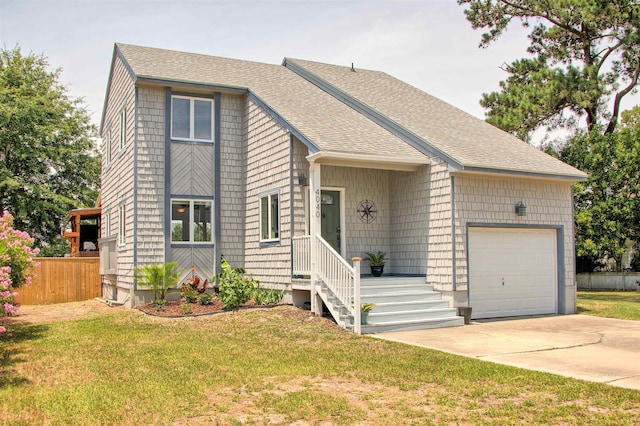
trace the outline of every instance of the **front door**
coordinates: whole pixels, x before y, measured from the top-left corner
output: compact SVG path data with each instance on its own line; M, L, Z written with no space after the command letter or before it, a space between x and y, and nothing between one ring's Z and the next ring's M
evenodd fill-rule
M340 191L325 190L321 190L321 235L337 252L341 254L341 228L340 217L341 213L340 202Z

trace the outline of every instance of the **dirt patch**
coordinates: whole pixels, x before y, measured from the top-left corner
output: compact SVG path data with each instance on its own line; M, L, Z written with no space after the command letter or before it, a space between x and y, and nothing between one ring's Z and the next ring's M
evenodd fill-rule
M126 308L122 307L111 307L98 300L93 299L88 301L43 305L22 305L18 310L16 315L7 319L15 321L30 323L46 323L62 321L67 321L90 317L95 317Z

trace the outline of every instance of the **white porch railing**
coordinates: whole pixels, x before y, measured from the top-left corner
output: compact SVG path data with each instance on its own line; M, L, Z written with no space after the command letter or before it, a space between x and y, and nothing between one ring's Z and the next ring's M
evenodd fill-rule
M319 235L316 235L314 241L315 245L317 274L319 279L323 281L326 285L354 319L354 333L361 334L360 313L360 278L359 261L354 268Z
M311 276L311 239L309 235L304 236L292 237L292 247L293 261L292 274L295 276Z

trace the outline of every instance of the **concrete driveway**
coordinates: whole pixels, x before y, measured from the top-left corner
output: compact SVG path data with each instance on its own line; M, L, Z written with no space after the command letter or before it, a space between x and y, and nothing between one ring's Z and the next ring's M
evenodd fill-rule
M532 317L523 319L489 320L472 321L470 326L377 334L373 337L415 345L498 363L627 388L640 389L640 321L619 320L583 315L562 315L564 316Z

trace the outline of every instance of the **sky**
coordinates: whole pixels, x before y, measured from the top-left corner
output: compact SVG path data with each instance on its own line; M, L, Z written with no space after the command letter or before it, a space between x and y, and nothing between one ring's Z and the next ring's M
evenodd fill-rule
M24 53L32 52L46 56L52 68L62 68L60 79L72 96L83 98L95 124L100 122L114 42L118 42L277 64L285 57L289 57L383 71L480 118L484 118L484 110L479 104L482 93L497 91L499 82L508 76L500 67L526 55L527 32L515 24L495 43L484 50L478 47L482 31L475 31L465 18L464 9L453 0L279 0L183 0L0 0L0 42L4 48L20 47Z

